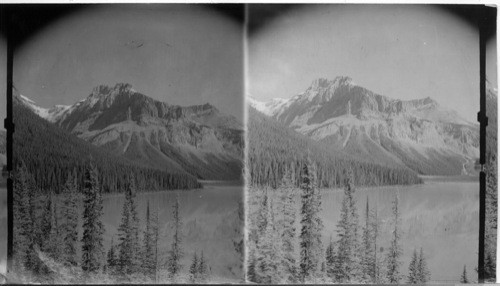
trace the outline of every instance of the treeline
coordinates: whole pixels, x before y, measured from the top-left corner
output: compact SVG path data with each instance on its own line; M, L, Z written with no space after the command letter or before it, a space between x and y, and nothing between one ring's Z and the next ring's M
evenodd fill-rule
M342 186L345 179L346 170L352 170L354 183L360 186L401 185L422 183L422 179L413 171L403 167L399 168L350 159L347 155L339 153L335 154L325 146L293 131L282 124L264 116L254 109L249 108L248 136L249 144L247 163L250 174L250 184L257 186L270 186L274 188L279 186L286 169L295 169L294 178L297 178L295 184L299 184L299 179L302 175L302 167L307 153L317 165L317 182L319 187L329 188Z
M14 174L14 240L13 273L14 279L22 283L129 283L202 282L209 279L210 267L203 252L193 251L193 261L189 269L181 261L186 254L183 247L183 227L179 199L174 202L172 215L174 227L168 231L172 236L171 248L165 251L161 246L160 228L162 223L158 218L158 213L150 213L149 202L146 211L144 228L140 223L136 200L137 187L134 180L129 180L125 193L125 200L122 211L122 218L118 229L116 245L113 239L107 252L104 247L105 226L102 221L103 211L103 201L97 169L91 165L85 171L84 177L83 194L78 192L79 186L74 172L69 172L61 194L56 197L53 193L41 195L34 186L34 180L25 165L21 163ZM79 237L79 220L82 221L82 237ZM166 255L166 260L160 259L162 253ZM78 211L83 204L83 213ZM80 256L77 250L81 246Z
M143 190L187 189L200 188L200 184L195 177L185 173L172 173L167 170L154 169L139 165L124 158L110 154L62 130L50 123L42 119L21 104L14 102L14 121L15 125L13 155L14 165L18 165L22 159L33 178L37 188L47 191L52 189L57 193L61 192L66 179L67 170L76 170L78 185L82 185L84 171L93 159L101 178L101 187L103 192L116 192L124 189L127 184L127 179L131 174L135 177L137 186Z
M379 231L381 222L377 215L377 210L370 207L367 198L363 225L360 219L354 194L355 190L352 171L345 174L344 197L342 203L340 220L336 224L337 239L324 242L323 237L324 222L320 214L322 207L321 191L318 187L316 165L308 158L307 163L303 163L299 187L295 187L294 169L287 170L277 190L271 191L267 188L253 188L250 202L247 268L247 280L258 283L274 284L279 283L392 283L397 284L405 281L411 284L423 284L431 279L423 249L417 254L416 248L406 276L403 272L401 258L403 254L401 245L402 225L398 194L392 203L392 216L390 220L392 232L390 241L381 241ZM383 256L379 249L382 245L388 249Z

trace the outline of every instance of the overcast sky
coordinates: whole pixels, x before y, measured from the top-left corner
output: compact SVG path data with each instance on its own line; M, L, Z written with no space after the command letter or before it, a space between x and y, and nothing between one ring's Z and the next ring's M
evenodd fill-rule
M286 12L255 33L249 40L249 94L260 100L267 100L276 97L287 98L306 90L314 79L320 77L331 79L341 75L350 76L356 84L388 97L407 100L430 96L443 105L456 110L470 121L476 121L476 115L479 108L479 35L474 29L451 14L430 6L388 5L312 5Z
M50 107L56 104L72 104L88 96L94 87L100 84L113 85L122 82L131 83L134 89L149 96L171 104L187 105L211 103L224 112L234 115L242 120L243 108L243 26L211 9L189 5L124 5L102 6L98 5L70 15L50 25L16 52L14 64L14 83L20 93L29 97L43 107Z

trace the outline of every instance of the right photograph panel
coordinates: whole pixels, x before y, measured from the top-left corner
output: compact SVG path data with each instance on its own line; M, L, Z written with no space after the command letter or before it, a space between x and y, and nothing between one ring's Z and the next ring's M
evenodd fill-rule
M477 283L479 216L479 125L476 120L479 109L479 30L467 19L439 6L425 5L249 5L247 92L248 115L247 264L246 280L259 283ZM496 220L490 223L489 237L490 271L494 271L496 247ZM489 81L487 93L496 110L496 72ZM496 204L496 192L492 193L489 203ZM496 131L494 153L489 156L496 162Z

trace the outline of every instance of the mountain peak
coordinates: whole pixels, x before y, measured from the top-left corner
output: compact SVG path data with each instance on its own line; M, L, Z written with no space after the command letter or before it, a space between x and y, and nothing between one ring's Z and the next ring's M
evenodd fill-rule
M348 85L352 84L352 78L351 78L347 76L338 76L333 79L334 80L329 80L325 78L318 78L314 80L313 81L309 89L313 90L324 89L330 89L333 87L335 88L341 85Z
M114 94L135 93L135 90L133 89L131 84L127 83L118 83L113 87L106 85L99 85L93 88L91 95L91 97L98 97L103 95L107 95L112 93Z

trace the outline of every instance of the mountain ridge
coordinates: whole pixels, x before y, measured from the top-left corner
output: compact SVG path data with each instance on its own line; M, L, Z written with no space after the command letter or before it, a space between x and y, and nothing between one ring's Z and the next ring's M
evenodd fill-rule
M160 102L134 90L130 84L120 83L113 87L102 85L93 88L89 96L70 106L61 106L48 109L41 108L26 97L21 97L25 104L43 118L63 129L95 145L129 159L137 161L155 168L179 171L184 171L201 179L221 179L236 180L240 178L243 152L243 128L234 116L224 114L211 104L196 105L184 107Z
M478 124L471 123L459 116L457 112L443 107L430 97L411 100L393 99L373 92L363 87L355 85L350 77L337 77L333 80L317 79L303 92L272 106L250 99L250 105L256 108L261 108L263 113L283 123L292 129L313 139L324 143L334 150L343 151L358 157L370 158L375 162L381 161L389 164L406 166L424 175L458 175L464 173L463 165L471 163L479 154Z

